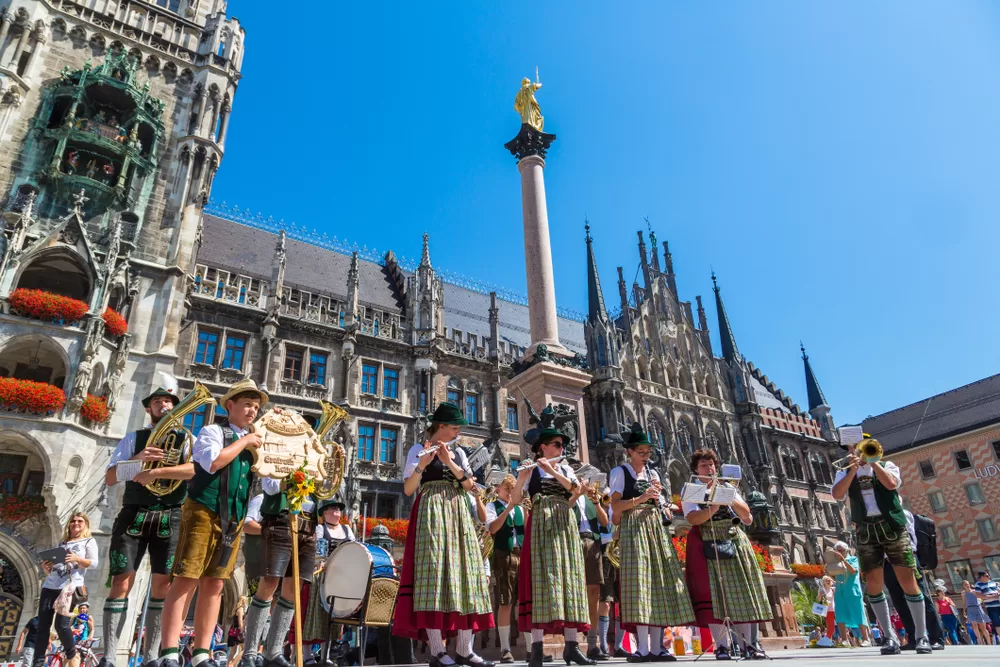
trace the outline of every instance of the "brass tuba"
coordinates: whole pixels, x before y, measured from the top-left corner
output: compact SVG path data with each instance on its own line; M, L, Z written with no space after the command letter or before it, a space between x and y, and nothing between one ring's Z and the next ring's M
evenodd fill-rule
M332 498L338 491L342 483L346 465L346 449L338 443L332 443L330 454L323 459L322 466L325 477L322 483L316 488L314 495L321 500ZM349 418L349 413L345 409L325 400L320 402L322 416L315 430L316 434L322 442L327 433L337 424Z
M201 383L195 382L194 389L170 411L164 415L151 431L147 445L164 450L164 458L158 461L143 461L142 470L171 467L183 464L190 460L191 450L195 439L193 434L183 425L184 417L208 405L214 406L216 401L209 390ZM144 486L153 495L160 497L170 494L180 486L184 480L156 479Z
M605 557L615 569L620 569L620 545L619 538L620 534L619 530L616 530L612 539L606 546Z
M494 539L487 526L477 525L478 531L479 532L478 539L480 546L482 559L485 561L490 559L494 549Z

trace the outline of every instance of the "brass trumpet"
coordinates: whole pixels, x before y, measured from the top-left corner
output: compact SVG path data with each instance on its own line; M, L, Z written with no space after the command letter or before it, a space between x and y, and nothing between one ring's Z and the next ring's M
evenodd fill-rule
M855 447L854 455L861 459L862 463L874 463L881 460L884 454L883 447L876 439L872 438L866 434L864 438ZM850 455L832 462L831 465L838 470L843 470L849 468L852 456Z
M599 486L595 483L589 487L586 493L587 497L593 502L598 505L609 505L611 501L610 494L604 493L602 494Z

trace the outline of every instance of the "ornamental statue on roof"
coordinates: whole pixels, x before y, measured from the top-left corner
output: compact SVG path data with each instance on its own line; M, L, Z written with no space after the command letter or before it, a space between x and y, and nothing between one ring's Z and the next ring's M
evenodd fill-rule
M544 118L541 113L540 106L537 101L534 93L543 86L538 79L538 71L536 67L536 80L533 84L530 79L526 77L522 79L521 87L515 98L514 107L521 117L522 124L530 126L539 132L543 132Z

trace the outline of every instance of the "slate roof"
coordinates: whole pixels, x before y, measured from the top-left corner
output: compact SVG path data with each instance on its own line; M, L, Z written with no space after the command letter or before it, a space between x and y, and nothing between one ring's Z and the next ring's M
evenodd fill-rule
M887 452L901 450L931 442L996 423L1000 423L1000 373L967 385L933 396L913 404L864 420L862 429L880 441Z
M270 281L272 274L272 263L278 238L277 234L206 213L204 217L203 242L198 259L199 263ZM286 257L285 284L290 287L332 296L343 300L347 299L347 279L351 258L347 255L289 238L286 242ZM444 286L445 326L484 339L490 336L489 316L490 296L445 281ZM373 305L391 312L402 312L404 306L395 292L384 267L372 261L359 260L359 300L366 305ZM530 344L528 312L527 306L499 300L500 340L524 348ZM586 353L583 323L559 317L560 339L567 348L574 352Z

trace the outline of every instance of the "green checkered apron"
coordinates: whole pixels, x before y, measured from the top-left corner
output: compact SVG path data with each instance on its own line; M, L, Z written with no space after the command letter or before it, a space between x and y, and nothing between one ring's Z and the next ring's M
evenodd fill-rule
M708 559L707 565L712 597L714 615L719 619L725 618L727 610L730 620L737 623L772 619L772 614L762 573L748 537L740 527L734 525L730 518L708 521L700 526L701 536L704 541L731 539L735 546L736 558L717 560ZM725 594L726 610L722 605ZM720 592L719 579L724 589Z
M532 499L530 554L532 589L532 624L543 625L560 620L566 624L589 624L589 615L582 544L580 539L579 526L567 500L559 496L536 494Z
M622 623L629 626L640 625L667 627L693 623L694 616L680 563L673 549L668 531L662 524L662 517L658 508L651 505L640 505L623 513L620 528L620 572Z
M466 493L454 481L433 481L421 485L415 538L413 582L414 590L413 611L454 612L464 615L490 614L492 608L476 529L469 507Z

